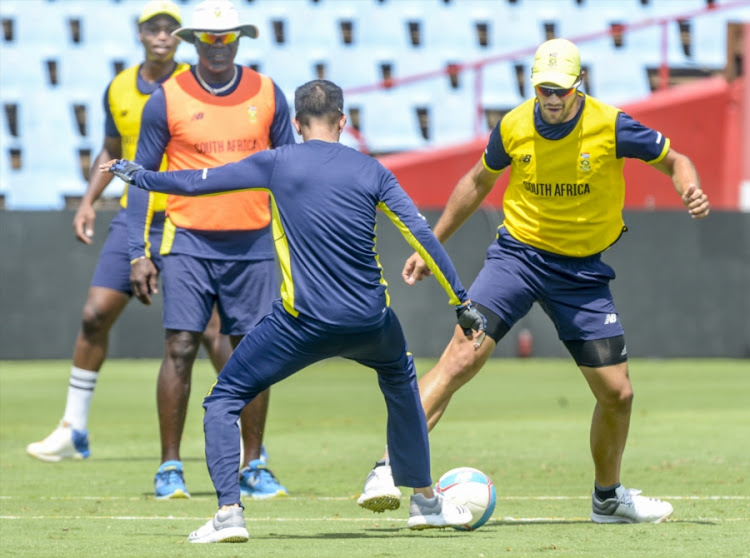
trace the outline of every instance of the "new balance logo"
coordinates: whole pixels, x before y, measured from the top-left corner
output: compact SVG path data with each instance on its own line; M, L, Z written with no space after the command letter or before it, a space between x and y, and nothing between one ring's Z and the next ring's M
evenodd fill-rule
M613 313L609 313L611 314L607 314L605 318L604 325L612 324L617 323L617 315Z
M199 112L194 114L193 113L191 120L195 121L196 120L201 120L204 118L204 114L203 112Z

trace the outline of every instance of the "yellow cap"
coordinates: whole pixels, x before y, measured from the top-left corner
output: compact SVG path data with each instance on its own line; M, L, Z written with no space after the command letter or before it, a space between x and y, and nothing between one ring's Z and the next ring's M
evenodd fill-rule
M176 20L178 24L181 24L181 16L179 7L173 2L169 0L150 0L143 9L139 17L138 22L140 24L158 15L164 14L172 17Z
M570 88L578 79L581 72L579 51L575 44L565 39L553 39L542 43L536 52L532 72L532 86L548 83L563 88Z

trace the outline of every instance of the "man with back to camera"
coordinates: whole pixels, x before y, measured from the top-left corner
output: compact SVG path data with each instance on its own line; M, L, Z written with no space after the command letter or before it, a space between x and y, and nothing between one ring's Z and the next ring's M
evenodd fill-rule
M267 194L259 192L235 192L224 195L198 199L171 195L167 198L164 237L161 247L163 265L165 352L156 386L161 442L161 464L154 479L156 496L169 495L188 497L180 449L191 387L192 371L203 331L214 306L218 306L222 332L229 335L233 347L270 309L277 283ZM227 163L268 148L295 142L285 95L270 78L235 63L240 37L256 38L259 32L254 25L241 23L237 8L228 0L205 0L194 7L191 25L173 31L173 35L195 46L200 62L157 88L143 109L143 121L135 160L154 171L166 154L169 169L187 169ZM242 433L248 440L239 472L242 494L259 500L287 495L287 491L268 468L261 455L269 397L268 390L255 399L242 414ZM147 192L133 188L128 209L128 234L132 264L131 279L136 296L143 302L149 302L156 276L146 235L150 213Z
M471 170L458 182L434 230L439 241L448 240L479 206L506 167L511 166L510 181L503 200L504 221L468 294L488 320L487 340L477 352L458 329L435 367L420 378L419 389L430 431L438 423L454 393L478 373L508 330L538 302L555 324L558 334L583 374L596 400L590 432L590 445L595 470L591 518L596 523L660 523L674 511L670 503L641 496L640 491L627 489L620 483L620 468L629 428L633 391L629 376L624 334L608 283L616 274L599 256L627 230L622 217L625 187L623 171L624 157L641 159L670 177L692 219L706 218L710 206L691 160L670 148L670 140L636 121L623 112L579 91L582 77L578 48L568 40L554 39L544 43L537 49L531 75L536 96L506 114L492 131L485 152ZM359 505L376 512L399 507L400 490L394 485L387 455L369 473ZM408 259L401 275L409 285L421 280L431 272L417 253Z
M280 298L269 315L243 339L204 401L207 464L217 492L220 508L215 517L189 536L190 543L243 542L248 539L237 483L231 464L236 462L237 442L236 414L250 400L269 386L320 360L339 355L374 369L388 409L387 434L393 457L394 476L401 485L413 487L408 525L412 529L465 525L472 517L468 508L443 499L431 486L429 446L425 418L419 400L414 363L400 325L390 303L376 249L376 215L379 208L392 220L412 247L425 257L456 310L459 327L465 337L478 347L484 339L485 320L469 301L449 257L392 173L374 159L338 143L346 122L341 88L326 80L313 80L295 90L295 127L305 142L262 152L219 168L167 173L145 172L141 166L127 161L113 161L101 166L141 188L194 195L223 192L230 183L234 189L253 188L269 189L272 199L276 245L283 276Z

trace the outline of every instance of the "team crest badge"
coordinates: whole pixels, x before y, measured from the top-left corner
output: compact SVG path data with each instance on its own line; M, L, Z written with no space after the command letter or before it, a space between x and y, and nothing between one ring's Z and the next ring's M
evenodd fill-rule
M591 171L591 166L590 155L587 151L580 154L580 170L586 172Z
M254 105L252 105L248 107L248 111L249 121L252 122L257 122L257 107Z

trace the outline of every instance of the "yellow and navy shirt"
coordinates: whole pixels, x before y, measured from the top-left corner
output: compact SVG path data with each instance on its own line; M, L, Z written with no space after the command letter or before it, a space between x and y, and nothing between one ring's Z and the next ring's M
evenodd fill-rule
M189 68L188 64L178 63L171 74L156 82L150 83L143 79L139 74L140 64L128 68L119 73L109 84L104 94L105 135L109 137L120 138L122 149L122 158L130 160L135 159L138 138L141 125L141 116L144 106L151 95L160 85L170 77L178 74ZM159 194L154 194L151 201L154 211L165 211L167 196ZM123 191L120 203L124 209L127 205L127 185ZM166 162L164 158L161 169L166 169Z
M663 159L669 149L670 141L661 134L639 123L618 109L589 96L583 96L582 105L574 120L560 124L548 124L542 119L536 99L526 101L505 115L492 131L483 158L484 165L489 171L500 172L507 166L511 167L510 179L503 201L504 225L514 238L541 250L572 257L583 257L602 252L615 242L626 228L622 216L625 192L623 172L624 158L637 158L653 164Z
M171 172L138 172L135 176L137 186L148 190L191 195L218 193L228 189L254 189L270 192L273 236L282 272L281 298L286 310L294 316L303 315L333 326L363 328L381 323L389 300L386 283L376 248L376 215L379 208L389 217L412 247L420 253L454 306L465 302L468 297L445 250L391 172L374 159L344 145L318 140L309 140L300 144L284 146L255 154L238 162L211 169Z
M165 82L151 97L144 107L143 120L135 161L151 170L157 170L162 158L166 153L169 170L191 169L216 166L239 160L253 153L276 146L295 143L288 106L284 95L271 79L248 68L237 66L238 82L223 95L212 95L199 84L194 74L195 67ZM200 199L172 195L168 197L161 254L180 253L208 259L239 260L266 260L274 257L269 225L270 215L268 196L262 192L233 192ZM146 193L131 192L131 205L128 209L128 230L131 259L150 254L148 250L148 208L142 201ZM225 189L232 189L229 183Z

